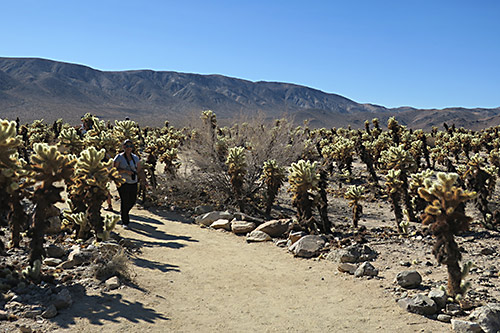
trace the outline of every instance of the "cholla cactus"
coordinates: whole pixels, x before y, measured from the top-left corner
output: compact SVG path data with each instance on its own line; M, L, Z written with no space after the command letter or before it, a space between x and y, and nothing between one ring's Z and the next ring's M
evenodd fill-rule
M400 203L401 197L401 192L403 183L400 179L401 170L397 170L391 169L393 170L389 170L386 176L386 190L391 200L393 210L395 215L396 225L398 232L402 233L401 223L403 219L403 214Z
M68 152L68 153L77 155L81 152L84 146L84 143L80 136L75 128L71 127L70 128L62 129L59 136L59 141L58 146L64 147Z
M312 163L309 161L300 160L296 163L292 163L291 167L288 170L290 187L289 191L293 192L293 204L297 209L298 220L300 224L312 231L310 226L313 218L312 210L316 195L315 193L318 189L318 185L320 180L320 175L318 171L317 161Z
M61 194L63 188L54 186L53 183L71 178L73 173L75 160L71 160L68 156L63 155L58 151L56 146L50 146L44 143L38 143L33 146L35 154L31 156L31 160L32 178L43 183L35 190L33 200L36 204L34 215L34 225L31 246L30 265L33 265L36 260L41 260L44 253L43 244L47 218L49 213L49 209L54 203L62 201Z
M321 153L324 157L332 160L336 162L340 172L348 171L346 172L350 175L352 172L352 167L353 157L355 153L355 143L353 140L349 139L339 136L335 141L335 142L326 146L322 149Z
M353 224L354 228L358 228L358 222L361 216L363 207L359 202L365 199L364 192L365 194L365 188L363 186L351 185L347 190L344 196L347 199L352 201L349 202L349 206L352 207L353 219Z
M412 204L415 213L419 214L423 213L427 204L425 200L421 198L418 194L418 189L424 186L425 179L431 178L434 174L434 170L427 169L418 173L414 173L410 175L409 186L409 192L412 198Z
M110 236L110 232L113 230L120 218L118 215L113 215L107 214L104 219L104 223L103 221L104 226L103 231L102 233L97 235L100 240L105 241L109 240Z
M235 195L241 210L245 209L244 208L243 202L241 197L243 184L247 165L246 161L245 148L243 147L234 147L229 149L228 156L226 162L227 167L228 165L228 173L230 177L230 181Z
M129 139L136 143L139 141L139 130L135 121L129 120L120 121L116 120L115 123L114 132L119 142L123 142L124 140Z
M388 129L392 135L392 139L395 145L399 145L401 140L400 136L401 134L401 127L395 117L390 117L388 120L388 125L387 123Z
M460 232L467 230L471 218L465 215L460 206L462 204L476 196L476 192L469 192L453 186L459 176L454 173L440 173L437 174L437 181L432 182L430 179L426 179L424 186L418 190L420 196L430 204L425 210L423 224L431 224L431 230L436 238L436 242L433 249L433 253L439 263L447 265L448 275L448 295L454 297L459 294L464 294L461 287L462 273L459 263L461 259L461 253L453 236Z
M112 159L104 163L105 152L104 148L98 151L93 147L90 147L82 152L77 161L76 166L74 183L70 188L70 195L75 196L82 199L86 206L86 214L90 226L98 238L103 234L104 230L103 218L100 213L101 207L109 192L108 186L110 181L114 181L119 187L124 181L124 180L113 165ZM78 237L85 238L87 230L82 229L80 225Z
M266 184L267 189L266 194L266 214L269 215L274 201L277 195L279 190L282 185L285 178L285 169L279 166L275 160L269 160L264 162L263 172L260 178L261 181Z
M396 147L391 147L387 150L382 152L381 157L379 161L384 164L386 169L391 170L400 170L399 178L402 182L401 186L401 190L405 205L410 221L417 221L414 215L413 208L411 202L411 198L408 191L408 177L409 173L415 169L415 162L412 156L405 150L403 145L400 145Z

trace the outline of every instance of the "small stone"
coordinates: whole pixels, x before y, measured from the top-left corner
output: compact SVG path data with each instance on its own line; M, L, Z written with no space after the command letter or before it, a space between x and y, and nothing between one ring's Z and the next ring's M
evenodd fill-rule
M421 284L422 280L422 278L420 274L416 271L412 270L413 271L404 271L397 274L396 279L397 282L401 287L409 289L413 288L417 288Z
M462 312L462 310L459 304L453 303L448 303L450 304L446 304L446 308L445 312L450 315L455 316L460 315Z
M444 314L440 314L437 316L437 320L443 322L448 323L450 322L452 317L450 315Z
M412 264L408 261L402 261L401 260L400 265L406 267L410 267L411 265Z
M116 289L120 286L120 282L117 276L114 276L105 281L105 285L107 289L112 290Z
M47 319L54 318L58 313L57 309L54 304L52 304L47 307L47 308L41 315L42 317Z
M23 317L28 318L35 318L37 316L41 315L42 311L41 309L32 309L28 310L23 313Z
M290 241L288 246L290 246L294 244L296 242L301 238L307 235L305 232L301 231L297 231L295 232L290 232L289 235L288 240Z
M377 269L369 262L364 262L357 268L354 274L356 277L369 276L377 276L378 274L378 269Z
M483 255L491 255L496 252L495 251L495 250L491 248L484 248L479 252Z
M43 260L43 264L47 265L48 266L53 267L57 266L62 263L62 260L58 258L47 258Z
M3 321L8 319L8 313L6 311L2 310L0 310L0 321Z
M451 319L452 328L454 332L461 333L476 333L482 332L480 325L474 322L467 321L454 319Z
M70 269L76 266L76 264L74 260L68 260L63 262L57 267L64 269Z
M58 294L54 296L54 300L53 303L58 310L66 308L71 306L73 301L71 295L67 289L62 289Z
M199 215L208 213L214 210L214 207L210 205L201 205L194 208L194 214Z
M256 230L254 230L248 234L246 238L246 241L249 242L261 242L268 241L272 240L271 236L270 236L266 233L262 231Z
M358 267L356 264L346 263L341 263L338 265L338 269L340 272L347 273L348 273L352 275L354 274Z
M282 240L277 240L275 243L276 246L281 247L287 247L287 244L288 240L284 239L280 239Z
M19 331L23 333L29 333L33 332L32 328L26 325L23 325L19 326Z

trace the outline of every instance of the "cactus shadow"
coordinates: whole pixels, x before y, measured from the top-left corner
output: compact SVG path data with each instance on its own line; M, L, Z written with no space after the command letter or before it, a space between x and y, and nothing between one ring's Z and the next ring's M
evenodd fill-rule
M135 240L140 244L141 247L165 247L177 249L187 246L184 242L198 242L198 240L191 238L193 237L188 236L172 235L159 230L156 226L145 223L138 223L132 219L130 223L131 231L135 233L143 236L148 238L146 240L142 239Z
M165 273L170 271L179 272L180 272L179 266L161 262L155 261L147 260L143 258L133 258L132 261L134 264L136 266L152 270L158 270Z
M112 323L119 323L125 320L131 323L139 323L144 322L153 324L157 324L170 319L162 314L138 301L129 301L120 294L115 294L103 292L96 295L87 295L85 288L81 285L75 285L70 289L74 299L73 305L68 309L61 310L58 316L50 320L63 329L69 329L83 318L88 320L89 324L97 327L106 325Z

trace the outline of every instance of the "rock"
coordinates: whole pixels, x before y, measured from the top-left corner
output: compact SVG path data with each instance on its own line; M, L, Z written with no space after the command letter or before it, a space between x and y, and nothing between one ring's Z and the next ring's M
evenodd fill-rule
M284 239L280 239L282 240L277 240L275 243L276 246L281 247L286 247L287 245L288 240Z
M272 240L271 236L270 236L266 233L262 231L256 230L254 230L248 234L246 238L246 241L249 242L261 242L268 241Z
M500 332L500 303L489 303L476 309L470 314L469 319L477 322L483 330L487 333Z
M76 266L76 265L75 261L71 260L67 260L67 261L61 263L58 267L59 268L66 269L70 269Z
M415 313L423 315L431 315L437 313L437 306L435 302L430 298L425 295L421 294L417 294L416 296L412 297L406 297L398 300L398 305L404 309L409 312Z
M461 333L473 333L478 332L476 333L482 332L480 325L474 322L461 320L453 319L451 319L452 329L454 332Z
M26 325L23 325L19 326L19 331L22 333L31 333L33 332L32 328Z
M214 221L210 226L211 228L218 229L223 229L229 231L231 231L231 224L230 220L226 219L221 219Z
M407 289L416 288L420 285L422 281L422 277L421 276L417 271L413 270L411 271L404 271L397 274L396 279L397 283L402 287Z
M372 249L367 245L356 244L351 246L350 246L340 250L335 251L328 255L327 259L334 261L339 261L343 263L356 263L361 262L370 261L374 259L378 256L378 253Z
M214 207L210 205L201 205L194 208L194 214L199 215L208 213L214 210Z
M370 276L377 276L378 274L378 269L377 269L369 262L364 262L358 267L354 273L355 277Z
M73 301L71 295L67 289L64 289L54 296L53 303L57 310L67 308L71 306Z
M0 310L0 321L3 321L8 319L8 313L6 311L2 310Z
M120 286L120 282L117 276L115 276L110 278L105 281L105 285L107 289L112 290L116 289Z
M119 244L112 241L106 241L108 242L103 242L99 243L99 250L103 251L107 251L113 253L117 253L121 251L122 250L122 246L119 245Z
M41 309L29 309L23 313L23 317L28 318L35 318L37 316L41 315L42 311Z
M356 264L346 263L340 263L337 268L341 272L348 273L352 275L354 274L358 267Z
M287 231L288 231L291 221L292 220L286 219L281 219L279 220L272 220L264 223L258 226L256 230L265 232L265 233L274 238L276 238L281 236Z
M239 212L235 212L233 215L236 220L243 221L252 222L258 225L262 224L266 221L260 218L255 217Z
M47 258L43 260L43 264L53 267L57 266L62 263L62 260L58 258Z
M429 297L434 300L439 308L444 308L446 305L448 296L444 290L437 288L438 289L434 289L429 292L428 297Z
M46 253L48 257L56 258L60 258L64 256L66 254L66 250L63 248L59 246L53 244L49 244L45 249Z
M295 243L289 247L289 251L293 252L295 256L307 258L310 258L319 254L319 252L323 247L325 243L325 239L321 236L317 235L308 235L301 238Z
M241 221L235 221L231 222L231 229L233 233L238 234L245 234L250 232L254 230L256 227L255 223L251 222Z
M207 226L211 225L214 221L216 221L220 219L224 219L231 220L234 218L232 214L226 211L226 212L217 211L214 211L207 213L197 217L194 222L201 225Z
M52 304L47 307L47 308L41 315L42 317L47 319L54 318L58 313L57 309L54 304Z
M288 239L290 242L291 243L287 246L290 246L297 242L298 240L307 235L308 234L302 231L297 231L295 232L290 232L289 235Z
M437 320L443 322L448 323L450 322L452 317L450 315L444 314L440 314L437 316Z
M45 234L53 234L57 233L61 231L61 220L59 216L52 216L47 219L48 225L45 232L47 233Z
M484 255L491 255L496 252L495 251L495 250L491 248L484 248L482 249L481 249L480 253Z

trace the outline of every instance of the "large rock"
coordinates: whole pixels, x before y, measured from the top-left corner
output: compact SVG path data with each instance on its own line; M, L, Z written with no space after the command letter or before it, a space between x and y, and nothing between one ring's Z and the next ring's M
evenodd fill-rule
M73 262L76 266L80 265L89 260L91 259L92 253L88 251L83 251L78 247L74 247L73 249L68 256L68 260L67 261Z
M407 289L416 288L420 285L422 281L422 277L417 271L413 270L411 271L404 271L397 274L396 279L397 283L402 287Z
M350 246L343 249L332 251L327 257L328 260L344 263L356 263L370 261L375 259L378 255L378 253L367 245L355 244Z
M48 257L56 258L60 258L64 256L66 254L66 250L62 247L52 244L51 244L44 248Z
M112 290L117 289L119 286L120 288L120 282L117 276L114 276L105 281L105 285L107 289Z
M377 276L379 271L369 262L364 262L358 267L354 273L355 277L370 276Z
M210 223L210 227L214 229L223 229L229 231L231 230L231 221L227 219L221 219L214 221L211 225Z
M214 210L214 207L210 205L201 205L194 208L194 214L199 215L208 213Z
M398 305L407 311L410 312L423 315L431 315L436 313L438 309L436 303L432 299L425 295L421 294L417 294L416 296L412 297L406 297L398 300Z
M288 230L291 221L288 219L282 219L278 220L272 220L264 223L258 226L256 230L258 230L264 232L270 236L274 238L276 238L281 236Z
M269 241L273 239L266 233L262 231L256 230L254 230L248 234L246 238L247 242L260 242Z
M500 332L500 303L489 303L476 309L471 313L469 319L477 322L483 330L487 333Z
M289 247L289 251L293 252L295 256L307 258L310 258L314 256L317 256L325 244L325 240L322 236L316 235L308 235L301 238L295 243Z
M441 289L437 288L438 289L434 289L429 292L428 297L429 297L435 301L439 308L444 308L446 305L448 297L445 291Z
M352 275L355 273L358 267L356 264L346 263L339 263L338 267L337 267L339 271L344 273L348 273Z
M251 216L244 213L239 212L235 212L233 215L236 220L243 221L252 222L256 224L257 225L263 224L265 221L263 219Z
M53 216L48 218L47 219L48 225L45 232L47 233L45 234L52 234L59 233L61 230L61 220L59 216Z
M208 213L207 213L200 216L196 217L195 222L198 224L206 226L210 226L211 224L217 220L222 219L232 220L234 218L232 214L226 211L226 212L217 211L213 211Z
M231 223L231 229L233 233L238 234L246 234L254 230L256 227L255 223L251 222L241 221L234 221L232 222Z
M461 320L453 319L451 319L452 330L455 332L460 333L478 333L483 332L480 325L474 322Z

